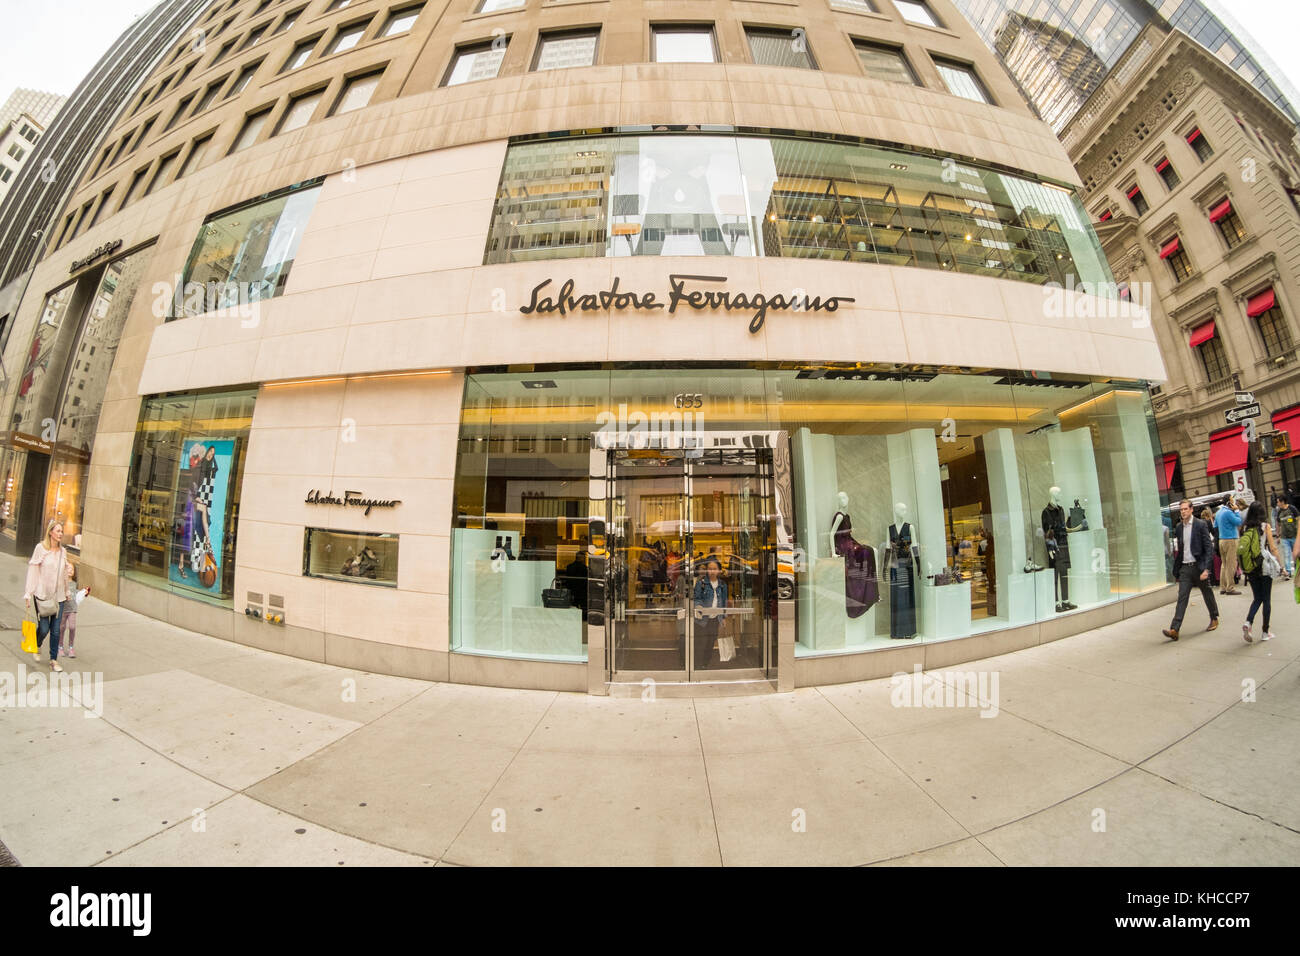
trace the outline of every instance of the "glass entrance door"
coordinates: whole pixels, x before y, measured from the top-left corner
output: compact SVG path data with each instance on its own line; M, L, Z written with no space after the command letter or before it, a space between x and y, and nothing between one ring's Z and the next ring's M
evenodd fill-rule
M609 588L613 680L685 681L760 679L768 675L773 659L776 576L771 465L759 449L625 450L610 451L609 516L610 547Z

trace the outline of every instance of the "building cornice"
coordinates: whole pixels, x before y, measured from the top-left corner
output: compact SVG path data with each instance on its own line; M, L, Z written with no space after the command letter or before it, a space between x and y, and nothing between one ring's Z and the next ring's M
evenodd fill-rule
M1217 288L1212 288L1195 296L1179 306L1170 309L1168 314L1185 332L1194 324L1198 324L1206 318L1215 316L1222 313Z
M1238 299L1244 299L1256 286L1268 281L1277 282L1281 279L1274 251L1269 251L1258 257L1241 269L1229 276L1222 284Z
M1225 194L1231 194L1227 174L1221 172L1195 193L1192 197L1193 202L1200 206L1204 206L1213 200Z

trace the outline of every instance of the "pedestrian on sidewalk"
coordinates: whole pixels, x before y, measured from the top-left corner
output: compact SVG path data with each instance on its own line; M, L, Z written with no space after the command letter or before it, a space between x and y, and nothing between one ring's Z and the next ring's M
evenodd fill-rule
M1281 562L1270 525L1266 522L1267 512L1262 502L1251 503L1245 519L1240 549L1242 566L1252 590L1253 598L1242 630L1244 641L1251 644L1254 619L1257 611L1263 607L1263 626L1262 641L1272 640L1273 635L1270 630L1272 577L1265 573L1263 552L1265 548Z
M49 636L49 657L51 669L59 673L64 669L58 664L60 606L67 598L67 554L61 543L63 535L63 525L54 518L47 523L45 535L42 541L36 545L29 563L24 594L24 603L29 612L35 611L37 619L37 651L32 654L39 663L40 644Z
M90 592L89 587L78 590L77 564L70 559L68 562L69 596L61 605L59 628L62 655L70 659L76 659L75 645L77 614L78 606Z
M1243 520L1241 513L1244 508L1244 502L1239 499L1235 501L1230 500L1221 507L1215 517L1218 533L1221 561L1220 594L1233 595L1241 593L1235 586L1235 580L1240 530Z
M1210 570L1213 560L1212 540L1208 524L1194 517L1191 502L1184 499L1180 504L1182 523L1175 530L1176 539L1175 564L1179 588L1175 613L1170 626L1161 633L1177 642L1192 587L1199 587L1211 620L1207 630L1212 631L1218 627L1219 611L1210 581Z
M1287 578L1294 573L1294 557L1297 532L1300 527L1300 510L1284 498L1278 509L1278 529L1284 567Z

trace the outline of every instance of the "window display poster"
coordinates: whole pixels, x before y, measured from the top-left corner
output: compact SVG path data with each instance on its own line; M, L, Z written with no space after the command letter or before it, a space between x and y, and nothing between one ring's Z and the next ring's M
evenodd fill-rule
M234 439L215 440L199 438L183 440L175 502L176 510L173 529L171 561L168 574L170 582L204 593L216 595L221 591L224 529L234 447Z

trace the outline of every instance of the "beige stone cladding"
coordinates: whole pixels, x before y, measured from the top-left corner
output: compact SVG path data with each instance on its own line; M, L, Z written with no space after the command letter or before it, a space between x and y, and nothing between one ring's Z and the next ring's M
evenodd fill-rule
M1085 184L1085 200L1094 218L1109 210L1113 216L1097 228L1117 280L1131 283L1136 299L1149 289L1154 330L1169 376L1152 399L1163 448L1179 454L1184 493L1191 497L1216 491L1217 479L1206 474L1212 431L1226 427L1224 412L1233 407L1236 388L1251 391L1263 407L1258 431L1268 431L1270 412L1300 403L1297 311L1300 307L1300 211L1294 198L1300 182L1300 157L1293 144L1295 129L1270 103L1187 37L1154 32L1138 65L1119 64L1115 77L1094 94L1107 103L1104 121L1068 127L1062 138L1076 143L1073 152ZM1277 296L1285 338L1267 343L1257 322L1246 315L1249 297L1271 287ZM1208 366L1189 343L1192 332L1212 320L1226 361L1222 374L1211 380ZM1249 482L1258 495L1282 483L1282 465L1272 460L1252 467ZM1159 253L1176 235L1191 271L1178 281ZM1208 215L1226 199L1242 231L1215 226ZM1202 159L1186 139L1198 129L1213 153ZM1126 193L1136 185L1151 208L1139 216ZM1155 167L1165 157L1180 179L1171 189Z

